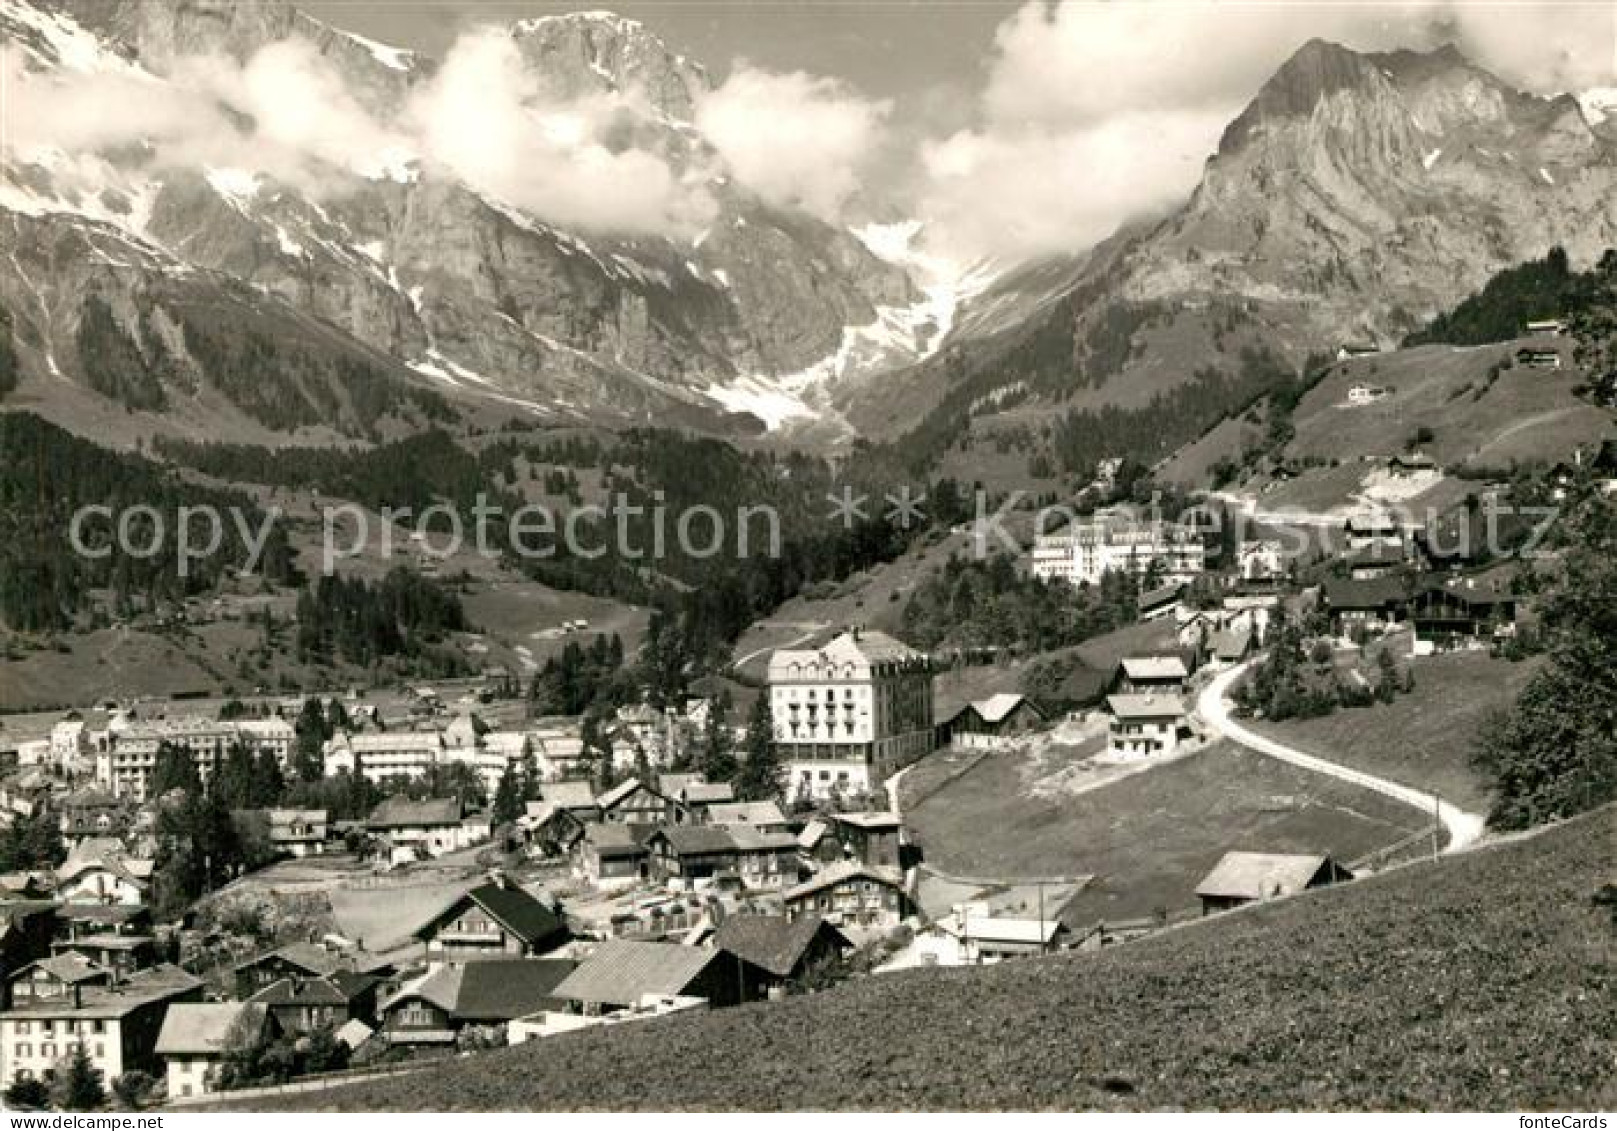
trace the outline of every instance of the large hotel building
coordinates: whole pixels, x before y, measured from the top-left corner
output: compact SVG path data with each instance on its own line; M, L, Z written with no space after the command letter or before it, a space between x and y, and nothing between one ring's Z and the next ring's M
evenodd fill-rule
M886 777L931 751L934 744L932 669L927 657L884 633L856 630L843 633L820 648L779 650L772 654L767 673L777 749L787 771L786 794L822 798L836 791L851 795L878 789Z

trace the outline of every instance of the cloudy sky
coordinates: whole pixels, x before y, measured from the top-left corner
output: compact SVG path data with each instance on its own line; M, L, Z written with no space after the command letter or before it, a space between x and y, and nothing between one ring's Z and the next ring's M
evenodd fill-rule
M1189 192L1224 126L1293 50L1316 35L1362 49L1427 48L1449 41L1510 81L1543 94L1617 84L1617 3L1529 4L1396 0L1383 3L1223 3L1210 0L1028 0L837 0L789 4L775 0L627 0L613 9L651 25L675 49L703 61L720 81L733 158L743 164L742 178L805 186L806 204L823 215L884 204L924 216L958 254L1034 255L1087 247L1137 212L1167 207ZM378 38L439 54L477 25L596 6L525 0L474 0L401 4L375 0L313 0L307 6L321 17Z
M696 105L696 125L718 153L718 168L688 168L653 149L621 145L621 116L633 91L550 105L501 28L518 19L585 7L537 0L301 0L312 15L374 39L431 53L444 64L387 117L361 107L306 45L273 45L248 61L200 60L185 80L208 95L211 109L182 90L163 95L116 77L33 84L14 67L8 80L17 132L62 145L81 135L102 146L137 138L176 160L217 165L257 160L264 171L310 183L347 154L404 155L441 165L476 187L546 219L583 228L692 237L712 218L714 177L725 175L773 203L802 208L834 224L914 217L925 222L931 249L958 259L1015 259L1084 249L1136 216L1170 207L1190 193L1224 126L1300 44L1319 36L1359 49L1428 48L1447 42L1520 87L1544 94L1617 86L1617 1L1547 4L1398 0L1375 3L1227 3L1214 0L834 0L623 0L614 10L645 22L674 49L706 64L717 86Z

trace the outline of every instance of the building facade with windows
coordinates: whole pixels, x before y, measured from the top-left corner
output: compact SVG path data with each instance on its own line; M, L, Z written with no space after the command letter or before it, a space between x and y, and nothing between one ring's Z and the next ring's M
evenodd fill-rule
M1206 548L1200 531L1195 526L1159 521L1143 521L1124 514L1113 513L1074 523L1062 531L1037 537L1032 550L1031 570L1034 576L1048 580L1060 579L1075 585L1097 585L1108 571L1143 577L1155 570L1160 583L1185 584L1204 573L1206 566Z
M933 674L929 658L884 633L847 631L818 649L781 649L772 654L768 671L769 692L779 758L786 767L788 793L815 798L872 791L887 777L931 751L934 747Z

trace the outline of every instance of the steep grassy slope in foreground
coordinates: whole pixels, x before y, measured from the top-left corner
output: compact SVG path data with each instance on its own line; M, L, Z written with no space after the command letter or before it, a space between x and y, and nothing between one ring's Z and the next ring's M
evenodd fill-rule
M284 1106L357 1110L621 1108L1392 1108L1597 1110L1617 1102L1610 1069L1617 1035L1613 913L1591 900L1617 867L1617 811L1610 807L1539 836L1173 931L1110 951L979 969L925 970L878 976L822 995L569 1036L467 1059L445 1069L283 1099Z

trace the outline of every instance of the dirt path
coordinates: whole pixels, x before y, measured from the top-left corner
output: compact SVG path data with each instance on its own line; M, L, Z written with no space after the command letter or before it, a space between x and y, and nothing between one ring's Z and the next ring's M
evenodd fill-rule
M1444 853L1463 851L1476 843L1484 832L1485 820L1482 815L1468 812L1434 794L1395 782L1297 750L1242 726L1231 717L1228 691L1262 657L1257 657L1216 676L1197 696L1196 711L1211 732L1221 734L1250 749L1293 765L1375 791L1428 813L1435 812L1450 837Z

